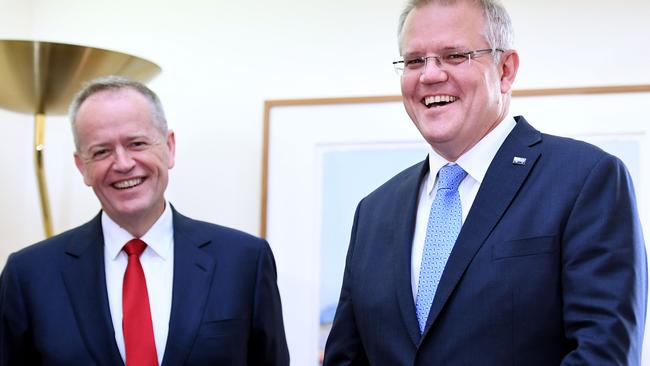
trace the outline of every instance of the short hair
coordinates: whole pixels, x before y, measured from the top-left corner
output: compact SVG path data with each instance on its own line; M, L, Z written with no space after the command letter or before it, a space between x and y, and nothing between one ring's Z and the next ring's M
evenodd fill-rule
M76 120L78 112L83 102L93 95L105 91L117 91L125 89L131 89L141 94L150 102L151 106L152 123L164 136L167 132L167 122L162 105L158 96L150 89L142 83L120 76L107 76L94 79L84 84L82 89L76 94L70 106L69 111L73 136L76 150L79 151L79 140L76 128Z
M409 0L399 18L398 33L398 43L400 54L402 51L402 34L404 25L407 17L411 11L429 4L448 5L452 5L463 2L469 3L476 6L483 11L485 22L484 36L490 47L490 48L507 50L512 48L514 44L514 33L510 17L501 3L497 0Z

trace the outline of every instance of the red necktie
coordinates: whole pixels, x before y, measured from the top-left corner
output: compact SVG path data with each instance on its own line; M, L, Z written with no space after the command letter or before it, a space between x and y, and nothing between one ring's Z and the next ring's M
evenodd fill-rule
M128 256L128 263L124 277L123 288L123 331L125 344L126 366L157 366L158 364L149 302L145 278L139 257L146 247L145 243L139 239L132 239L123 247Z

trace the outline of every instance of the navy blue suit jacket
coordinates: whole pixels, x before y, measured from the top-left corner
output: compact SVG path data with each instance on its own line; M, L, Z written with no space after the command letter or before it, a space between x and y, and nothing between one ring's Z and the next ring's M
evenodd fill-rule
M284 332L274 259L266 241L235 230L187 218L173 210L174 243L174 268L172 304L167 344L161 366L190 365L289 365L289 357ZM103 238L99 215L84 225L24 249L10 256L0 280L0 365L22 366L35 365L124 365L115 341L107 295L104 267Z
M526 365L639 365L645 320L647 288L646 255L631 180L623 164L619 159L583 142L542 134L533 128L521 117L517 117L517 125L504 142L491 163L446 265L431 308L424 334L420 336L411 289L411 248L420 184L429 167L426 160L400 173L361 201L356 209L340 300L325 352L325 365L446 365ZM525 165L513 164L513 157L526 158Z

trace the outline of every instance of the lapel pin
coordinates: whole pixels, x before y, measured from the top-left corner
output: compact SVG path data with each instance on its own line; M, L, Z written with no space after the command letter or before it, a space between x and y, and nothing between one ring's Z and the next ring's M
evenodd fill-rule
M526 163L526 158L518 157L514 157L512 163L516 165L525 165Z

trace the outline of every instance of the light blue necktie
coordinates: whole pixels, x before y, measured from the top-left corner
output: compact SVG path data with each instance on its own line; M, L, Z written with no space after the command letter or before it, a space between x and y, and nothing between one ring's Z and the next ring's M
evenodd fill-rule
M431 306L446 263L462 226L462 211L458 187L467 174L459 165L447 165L440 168L436 195L431 207L428 223L419 277L418 289L416 299L416 310L421 334L423 333Z

